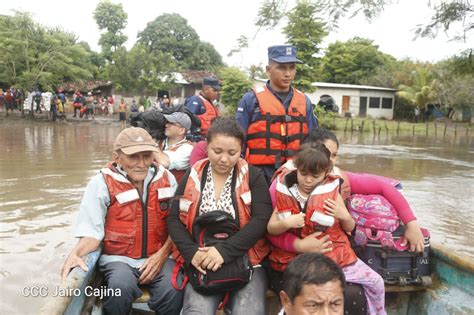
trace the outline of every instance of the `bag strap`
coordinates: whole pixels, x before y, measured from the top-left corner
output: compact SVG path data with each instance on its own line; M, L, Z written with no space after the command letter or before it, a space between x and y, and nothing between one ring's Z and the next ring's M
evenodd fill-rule
M184 273L184 278L181 286L179 286L177 282L178 276L183 265L183 262L179 261L181 262L176 262L174 267L172 273L171 279L172 285L176 290L181 291L184 289L189 279L186 273Z
M230 297L230 292L226 292L224 295L222 300L218 306L217 310L224 310L224 309L228 302Z

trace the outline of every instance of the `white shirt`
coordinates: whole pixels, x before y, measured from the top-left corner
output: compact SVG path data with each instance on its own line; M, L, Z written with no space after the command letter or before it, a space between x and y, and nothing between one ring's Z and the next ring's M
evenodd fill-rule
M168 142L168 138L166 138L163 143L163 152L169 157L170 163L168 169L171 170L175 169L176 170L184 170L190 167L189 159L194 146L188 143L186 139L184 139L170 146L169 146ZM172 152L171 150L176 147L178 148Z

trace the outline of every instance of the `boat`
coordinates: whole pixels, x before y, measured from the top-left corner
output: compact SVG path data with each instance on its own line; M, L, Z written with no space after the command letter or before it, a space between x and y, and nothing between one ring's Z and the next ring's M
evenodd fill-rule
M461 255L438 243L431 242L430 257L430 268L432 275L432 284L428 286L418 285L386 285L386 307L388 315L412 315L433 314L437 315L452 314L474 314L474 261ZM96 266L101 253L99 250L86 255L84 259L89 270L86 272L77 267L72 270L66 279L59 284L60 290L72 293L65 296L49 297L39 313L44 315L64 314L68 315L91 314L97 315L102 313L99 300L90 288L100 288L101 280ZM148 308L146 303L149 294L144 290L144 295L134 302L132 314L144 314L148 311L153 314ZM267 297L269 304L269 314L275 314L279 307L276 294L268 293Z

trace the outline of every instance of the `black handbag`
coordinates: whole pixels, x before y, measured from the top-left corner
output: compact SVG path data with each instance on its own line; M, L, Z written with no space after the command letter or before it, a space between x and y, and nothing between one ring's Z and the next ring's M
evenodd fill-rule
M199 272L192 264L186 271L189 280L195 291L205 295L211 295L228 292L242 288L250 281L253 270L247 254L243 256L224 264L216 271L206 270L206 275ZM239 226L232 216L228 213L220 210L216 210L204 214L197 217L193 225L193 237L200 247L207 247L214 246L224 241L239 231Z

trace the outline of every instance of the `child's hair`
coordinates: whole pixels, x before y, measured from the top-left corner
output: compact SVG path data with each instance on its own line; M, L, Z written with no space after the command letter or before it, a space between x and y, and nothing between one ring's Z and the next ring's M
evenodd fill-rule
M300 172L314 174L319 174L329 172L333 167L332 163L330 159L330 152L324 144L316 143L309 144L308 142L301 150L297 152L293 161L296 167Z
M235 118L217 117L213 119L210 127L207 134L207 141L209 144L216 135L223 135L235 138L241 142L241 146L244 142L245 137L244 132L240 126Z
M337 138L335 134L331 131L326 129L321 128L317 128L312 130L309 134L304 137L300 145L311 146L311 144L319 143L323 143L327 141L327 140L331 140L335 142L337 145L337 147L339 147L339 143Z

